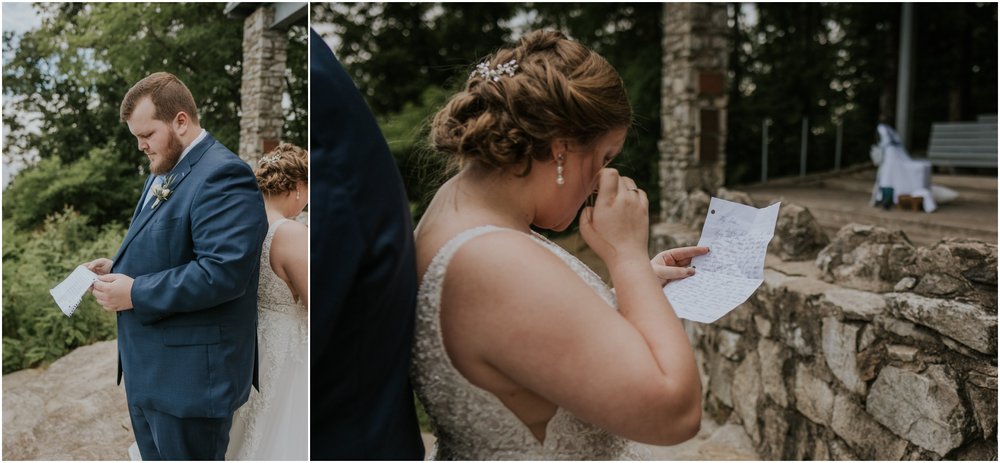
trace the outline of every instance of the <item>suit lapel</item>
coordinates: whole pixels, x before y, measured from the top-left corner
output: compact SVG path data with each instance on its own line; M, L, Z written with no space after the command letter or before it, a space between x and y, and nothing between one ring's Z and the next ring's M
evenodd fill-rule
M151 207L155 200L148 206L143 206L154 176L151 175L141 198L132 222L120 248L112 260L116 262L123 252L154 214L160 209L166 206L166 201L155 208ZM216 141L210 134L206 134L205 138L188 153L168 175L173 176L170 188L176 192L181 183L188 177L193 165L199 161L208 149Z

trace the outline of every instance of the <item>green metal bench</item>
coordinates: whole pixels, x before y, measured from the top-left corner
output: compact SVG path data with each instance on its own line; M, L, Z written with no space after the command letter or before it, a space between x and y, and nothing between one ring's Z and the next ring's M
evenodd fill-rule
M946 167L998 167L998 146L997 115L980 115L975 122L959 122L937 123L932 124L931 135L927 154L927 158L932 165Z

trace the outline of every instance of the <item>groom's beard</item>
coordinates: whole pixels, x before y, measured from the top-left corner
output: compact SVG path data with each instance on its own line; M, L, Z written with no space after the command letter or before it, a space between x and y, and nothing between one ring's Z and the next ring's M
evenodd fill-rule
M179 137L175 132L171 131L167 146L164 153L161 154L162 158L158 163L151 162L150 167L151 173L155 175L162 175L168 172L174 168L179 160L181 155L184 151L184 147Z

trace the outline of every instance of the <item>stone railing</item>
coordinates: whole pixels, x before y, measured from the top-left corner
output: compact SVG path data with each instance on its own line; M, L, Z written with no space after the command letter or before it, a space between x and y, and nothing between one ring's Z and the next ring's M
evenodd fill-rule
M684 322L701 370L706 413L720 422L741 423L762 459L863 459L896 460L925 459L997 460L997 246L976 241L948 239L929 247L913 247L902 233L856 224L847 225L817 254L816 240L827 240L806 209L784 203L766 264L764 283L746 303L712 325ZM692 224L674 223L654 226L654 248L693 244L699 234ZM742 199L730 192L730 200Z

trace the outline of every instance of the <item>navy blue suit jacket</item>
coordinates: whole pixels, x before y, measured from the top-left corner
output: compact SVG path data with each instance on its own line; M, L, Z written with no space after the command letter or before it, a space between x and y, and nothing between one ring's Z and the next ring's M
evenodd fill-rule
M423 459L424 450L415 414L409 371L416 299L416 269L412 225L408 203L399 172L375 120L357 88L318 34L311 30L310 50L311 208L311 398L311 458L317 460L348 460L367 459L388 460Z
M143 204L153 176L148 179L127 234L114 260L112 271L134 277L131 295L134 308L118 314L119 382L123 373L129 405L157 410L181 418L220 418L229 416L247 400L256 368L256 333L259 254L268 227L262 197L250 166L208 134L169 173L175 177L170 187L172 194L156 208Z

